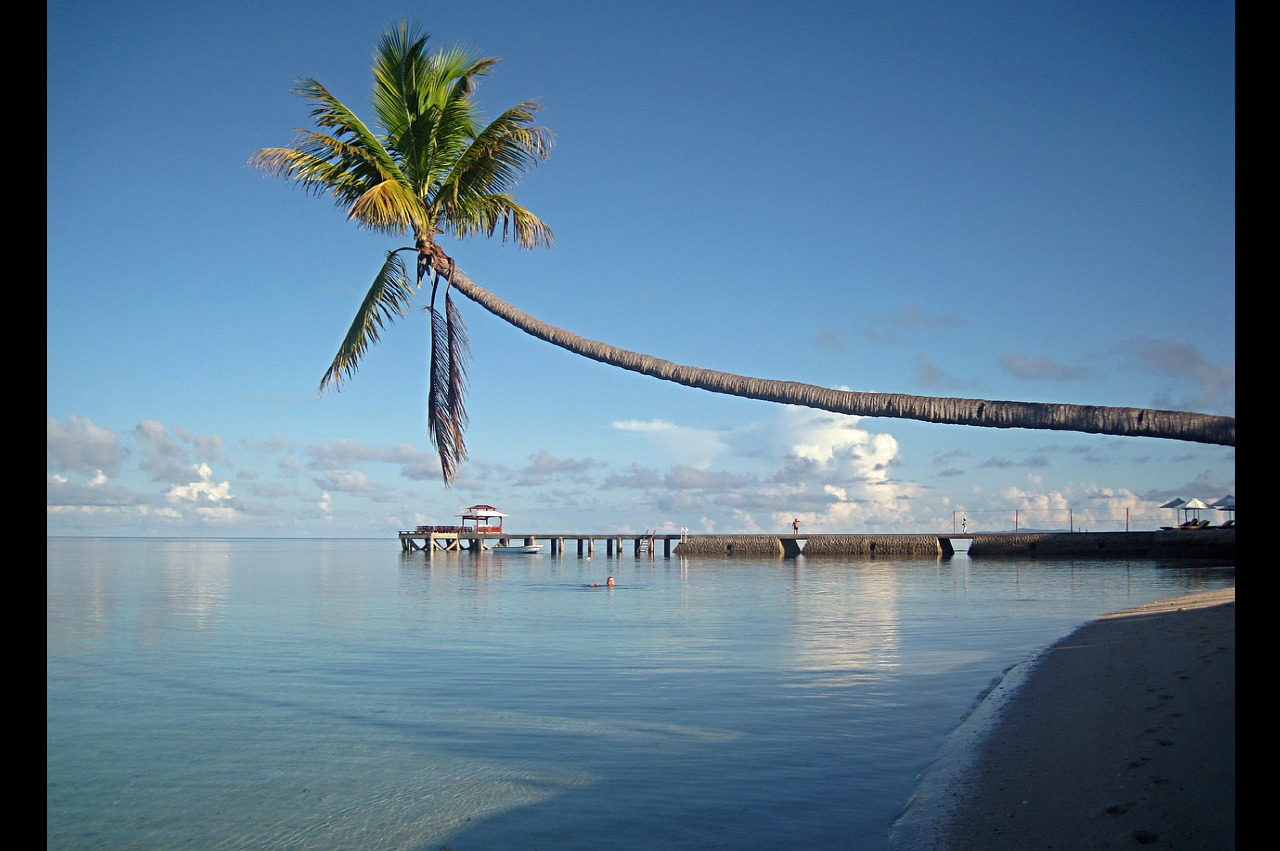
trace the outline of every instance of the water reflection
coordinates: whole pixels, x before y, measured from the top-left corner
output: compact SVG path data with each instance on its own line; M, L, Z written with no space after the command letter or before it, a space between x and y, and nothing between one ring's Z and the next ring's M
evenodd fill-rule
M1234 568L1159 564L1031 561L658 559L400 553L394 541L175 541L50 539L47 548L47 846L52 849L288 847L298 849L508 848L698 849L708 847L881 848L919 773L994 676L1090 617L1178 593L1234 584ZM590 588L612 574L617 588Z

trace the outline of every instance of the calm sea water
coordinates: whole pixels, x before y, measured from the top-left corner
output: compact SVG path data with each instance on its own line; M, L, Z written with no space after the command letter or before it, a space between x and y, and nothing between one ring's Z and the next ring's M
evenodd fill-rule
M949 737L1001 673L1099 614L1185 593L1234 585L1234 567L1148 561L978 560L705 559L403 553L389 540L47 539L47 848L52 849L313 849L497 851L595 849L885 849L892 824ZM613 574L617 588L588 588Z

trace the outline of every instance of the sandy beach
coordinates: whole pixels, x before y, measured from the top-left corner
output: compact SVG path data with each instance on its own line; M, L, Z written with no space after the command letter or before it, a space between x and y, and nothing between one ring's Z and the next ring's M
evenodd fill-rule
M961 778L945 783L945 815L930 832L917 834L910 847L947 851L998 851L1002 849L1117 849L1150 846L1158 849L1224 851L1235 849L1235 593L1234 588L1176 598L1109 615L1084 626L1040 655L1000 711Z

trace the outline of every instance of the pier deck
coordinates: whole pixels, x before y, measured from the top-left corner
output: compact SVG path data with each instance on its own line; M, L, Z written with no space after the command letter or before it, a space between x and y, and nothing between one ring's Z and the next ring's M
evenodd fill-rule
M653 551L660 542L664 557L671 557L674 540L677 544L688 535L652 533L548 533L476 532L468 530L439 532L403 531L398 533L403 551L467 551L478 553L489 550L495 546L507 546L513 543L529 545L546 543L553 555L565 552L566 543L576 545L578 556L595 555L598 541L609 557L624 554L624 543L629 543L634 555L653 555Z

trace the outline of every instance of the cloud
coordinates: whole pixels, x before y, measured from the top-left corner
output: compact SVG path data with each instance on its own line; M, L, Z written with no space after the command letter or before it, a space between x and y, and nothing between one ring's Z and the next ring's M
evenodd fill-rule
M859 332L860 336L874 343L892 345L899 343L904 335L898 332L905 331L909 332L924 331L934 334L940 331L964 328L969 325L968 319L960 315L948 313L928 313L920 303L909 302L901 305L894 313L869 322Z
M63 423L47 415L47 470L59 472L73 472L90 478L99 472L113 477L119 474L126 453L114 433L98 426L88 419L72 415Z
M818 349L834 353L842 353L848 351L849 347L846 341L844 332L838 329L823 329L814 339L814 344Z
M702 470L685 465L679 465L671 469L663 479L663 486L676 490L732 490L754 482L751 478L726 472L714 472Z
M719 523L741 532L786 531L794 515L800 517L807 530L894 527L902 521L921 489L918 485L893 481L891 472L900 464L897 441L891 434L872 432L861 425L861 418L815 411L804 407L784 406L772 417L745 426L716 432L717 442L728 449L717 466L698 467L674 463L651 498L660 510L687 514L704 507L703 516L719 515ZM652 470L636 465L629 474L610 477L615 486L652 486ZM645 424L664 433L683 433L679 428L670 424Z
M214 515L220 512L234 512L237 500L231 494L229 481L215 482L211 468L206 464L200 464L194 471L199 478L182 485L174 485L167 490L165 495L170 504L183 509L195 509L198 513Z
M398 474L409 481L442 481L439 455L432 451L425 451L408 444L398 443L390 446L361 443L347 439L313 444L304 451L308 457L307 468L319 471L333 471L340 478L351 468L364 464L378 464L399 465Z
M364 495L368 495L373 491L373 487L368 478L363 472L355 471L331 471L325 475L314 478L315 484L324 491Z
M265 441L252 440L247 438L242 438L239 443L247 447L266 454L276 454L291 451L294 447L294 442L278 434Z
M142 420L132 432L133 437L141 444L142 458L138 468L148 473L153 482L180 485L191 482L193 465L187 448L179 444L171 438L162 424L153 420Z
M1167 391L1157 395L1155 404L1170 408L1228 412L1232 416L1235 408L1235 358L1225 359L1218 365L1191 343L1167 338L1133 337L1117 345L1115 350L1128 366L1142 373L1168 378L1193 388L1178 400Z
M111 480L133 474L121 468L127 457L114 434L78 417L70 417L65 425L47 417L49 465L85 475L92 466L95 471L83 482L74 482L59 473L51 476L47 484L47 510L50 515L75 515L85 519L99 517L99 523L123 524L141 520L155 520L169 527L187 522L231 521L244 509L226 481L216 482L209 463L190 463L191 446L199 452L217 455L221 450L221 440L174 429L180 440L174 440L160 422L144 419L128 434L140 444L138 469L146 473L150 482L170 485L164 491L134 491Z
M1083 380L1093 377L1093 372L1085 368L1067 366L1047 357L1033 357L1025 355L1003 355L998 360L1001 367L1007 374L1022 380L1043 380L1060 381Z
M926 357L918 356L915 361L913 376L913 381L922 388L940 391L953 390L963 387L962 383L941 367L936 365Z
M585 474L593 468L604 466L603 462L587 459L562 459L553 457L543 449L529 457L530 463L518 471L517 484L530 486L544 484L553 479L567 478L573 481L583 482L588 481Z
M191 445L199 458L209 461L222 460L222 437L200 435L175 426L173 430L177 437L186 443Z
M885 479L898 453L898 442L889 434L871 432L860 425L861 418L828 414L818 414L805 410L793 410L790 415L791 428L789 454L792 458L811 462L817 466L815 472L823 476L864 481L881 481Z
M388 502L395 501L399 498L393 489L371 480L364 472L345 470L343 471L330 471L323 475L315 477L314 484L324 492L327 504L332 505L332 494L337 493L363 497L376 502Z
M135 494L123 488L98 479L88 483L72 482L61 476L53 476L47 482L47 508L54 509L119 507L139 504L143 501Z
M603 481L603 487L607 489L649 489L658 487L663 484L662 477L654 470L638 463L633 463L625 472L608 474Z
M949 328L960 328L968 325L968 320L964 317L956 314L946 313L939 313L929 314L920 303L908 302L901 305L896 312L889 317L888 321L897 327L933 330Z
M360 463L382 463L408 465L417 465L434 458L439 459L436 455L406 444L395 444L390 446L363 444L349 439L315 444L307 448L306 453L310 459L308 466L314 469L339 469L353 466Z
M724 431L681 427L664 420L627 420L611 423L614 429L637 435L674 462L704 469L727 450Z

